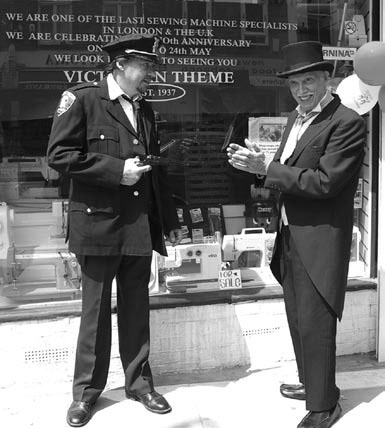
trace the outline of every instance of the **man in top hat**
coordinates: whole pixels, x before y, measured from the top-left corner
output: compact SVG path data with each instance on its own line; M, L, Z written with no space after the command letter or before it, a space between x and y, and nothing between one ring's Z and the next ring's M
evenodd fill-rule
M365 127L363 119L354 111L343 106L339 98L328 91L328 77L334 66L323 60L321 44L312 40L286 45L283 50L286 67L278 76L287 79L292 96L298 104L297 108L290 114L281 144L270 164L265 161L265 156L258 145L245 140L246 148L232 143L228 149L229 163L237 169L265 176L264 186L278 191L280 219L271 266L274 276L283 287L285 307L298 369L299 384L283 384L280 389L283 396L306 401L307 414L299 424L297 428L328 428L339 418L341 411L339 400L340 392L335 382L336 346L336 325L342 316L349 264L352 235L354 195L357 187L358 177L365 153Z
M70 178L68 229L69 250L77 255L82 271L82 313L76 355L73 385L73 401L67 413L67 423L75 428L85 425L91 417L93 405L105 387L109 368L111 344L111 291L113 279L116 278L119 351L125 378L125 393L128 398L141 402L148 410L157 413L167 413L172 409L165 398L155 391L149 361L150 338L149 333L149 301L148 288L153 250L166 256L164 234L174 246L181 241L181 232L177 215L167 182L166 170L157 166L152 167L141 162L146 155L159 155L159 145L153 110L141 96L154 78L158 55L156 50L158 42L154 37L126 36L104 46L110 60L105 78L99 82L81 84L64 92L54 116L47 154L50 166Z

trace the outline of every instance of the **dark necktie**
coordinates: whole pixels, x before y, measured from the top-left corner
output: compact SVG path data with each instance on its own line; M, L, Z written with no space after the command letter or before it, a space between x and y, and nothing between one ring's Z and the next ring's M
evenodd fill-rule
M143 114L138 100L134 100L124 94L122 97L129 102L132 106L135 118L136 118L137 130L136 129L137 136L139 141L143 144L147 152L146 135L144 129L144 125Z
M137 132L139 140L147 147L146 141L146 137L144 129L144 125L143 114L138 101L133 101L133 106L134 112L136 116L137 126Z
M148 146L146 143L146 135L144 129L144 124L143 115L142 111L140 107L139 100L133 100L125 94L121 96L126 100L131 103L136 120L137 126L137 132L136 130L138 140L142 143L145 148L147 155L148 153ZM151 172L147 172L143 177L148 191L147 203L148 207L148 213L150 217L150 223L152 224L153 219L156 214L156 205L153 187L152 184Z

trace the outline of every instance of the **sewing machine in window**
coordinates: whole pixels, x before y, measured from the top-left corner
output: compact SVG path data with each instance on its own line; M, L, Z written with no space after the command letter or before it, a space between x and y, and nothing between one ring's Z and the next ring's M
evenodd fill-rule
M212 242L200 243L182 244L174 247L170 246L167 247L168 257L159 257L159 270L161 279L164 283L167 291L172 292L200 291L204 289L218 289L218 273L221 267L221 245L213 237Z
M252 282L257 284L262 283L268 283L275 282L272 276L269 268L275 239L275 233L267 233L263 227L257 228L243 228L240 234L232 235L224 235L222 243L222 252L223 262L227 264L229 269L240 269L242 282L247 286L247 282Z
M53 211L30 213L15 213L6 203L0 202L0 306L14 306L21 302L49 300L53 298L58 299L62 296L68 298L68 294L75 295L80 288L80 269L76 258L73 254L68 252L67 246L64 241L62 219L55 218ZM58 206L66 202L58 201L55 211L60 212Z

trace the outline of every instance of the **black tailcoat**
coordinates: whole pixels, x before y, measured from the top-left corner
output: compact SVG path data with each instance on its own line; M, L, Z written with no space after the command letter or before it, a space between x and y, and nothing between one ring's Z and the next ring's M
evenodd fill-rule
M365 125L363 119L355 112L342 105L339 98L335 97L310 124L298 141L293 153L284 165L280 163L281 154L297 115L296 111L289 117L281 145L268 168L265 185L280 191L280 202L284 204L288 222L278 233L271 265L272 272L283 286L285 306L297 364L299 380L306 386L306 409L313 411L325 411L335 407L341 393L335 381L336 347L336 321L342 317L349 265L352 236L354 196L360 170L365 154Z
M353 203L359 174L365 153L366 130L364 121L358 114L342 105L338 96L335 97L316 118L300 138L292 155L284 165L279 162L284 146L297 115L296 111L291 114L283 136L282 143L268 169L265 186L278 190L281 195L280 202L285 205L290 231L304 266L317 289L339 318L342 316L349 264L352 237L353 215ZM279 267L273 257L272 271L280 283Z

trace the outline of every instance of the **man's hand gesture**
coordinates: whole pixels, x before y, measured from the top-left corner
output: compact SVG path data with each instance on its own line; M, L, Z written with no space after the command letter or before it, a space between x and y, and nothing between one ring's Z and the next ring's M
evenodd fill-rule
M246 147L241 146L233 143L228 146L227 150L227 154L229 159L229 163L235 168L249 173L261 175L266 175L269 163L266 161L264 151L263 153L256 142L250 142L246 137L245 142Z

